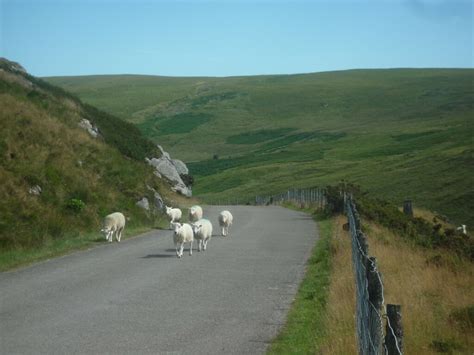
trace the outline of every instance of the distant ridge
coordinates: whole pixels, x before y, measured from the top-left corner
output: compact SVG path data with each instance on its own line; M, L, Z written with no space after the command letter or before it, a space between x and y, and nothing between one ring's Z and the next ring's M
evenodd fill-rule
M305 74L228 77L224 78L131 76L84 77L60 77L47 80L79 95L83 100L134 123L150 139L161 142L190 164L191 173L196 176L195 192L208 199L245 196L250 199L257 193L277 193L291 187L304 187L334 183L345 180L358 184L373 193L401 204L405 198L412 198L418 206L433 209L461 223L474 223L474 193L471 186L472 176L469 167L474 166L472 145L474 108L474 69L395 68L391 69L359 69Z

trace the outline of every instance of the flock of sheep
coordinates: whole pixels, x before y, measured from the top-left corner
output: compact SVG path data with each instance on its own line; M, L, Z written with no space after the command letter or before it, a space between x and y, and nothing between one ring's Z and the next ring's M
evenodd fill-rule
M206 250L207 244L211 238L213 229L212 224L208 219L203 218L203 211L200 206L194 205L189 210L189 219L190 223L179 223L182 213L180 209L166 206L166 213L170 220L170 229L174 230L173 239L176 250L176 255L180 258L183 256L184 244L189 242L189 255L192 255L192 248L195 238L198 242L198 251ZM125 218L123 214L119 212L115 212L105 217L103 223L103 227L101 231L109 242L112 242L114 233L119 243L125 226ZM233 216L228 210L220 211L218 218L222 236L227 236L229 232L229 228L233 222Z

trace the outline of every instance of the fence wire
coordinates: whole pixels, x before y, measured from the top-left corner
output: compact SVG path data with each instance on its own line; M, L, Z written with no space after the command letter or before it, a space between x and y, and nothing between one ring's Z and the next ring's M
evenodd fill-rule
M383 286L382 277L377 267L377 263L375 258L369 256L366 236L362 233L361 228L360 218L352 199L348 198L346 201L346 211L348 219L352 243L352 260L356 283L356 327L359 351L359 354L388 354L389 352L384 339L384 319L387 319L387 327L391 332L390 336L395 337L395 333L392 328L388 319L382 312L385 308L383 292ZM402 354L402 353L396 341L397 354Z
M360 218L352 198L346 198L346 194L341 191L348 220L352 247L352 260L356 286L356 329L358 342L359 354L363 355L394 354L402 355L402 350L398 343L396 332L392 327L385 311L385 306L382 277L377 267L376 259L369 256L367 238L361 230ZM302 206L324 209L328 203L326 189L316 187L303 189L290 189L283 193L266 196L255 196L254 205L270 205L288 202L296 203ZM242 200L238 199L230 200L223 199L212 201L205 201L211 204L251 204L248 199ZM388 339L395 339L395 347L387 346ZM384 324L386 324L386 333L384 338Z
M285 202L291 202L300 204L304 205L313 206L322 209L327 203L325 191L323 188L316 188L295 189L290 189L285 192L268 196L255 196L255 205L262 205L277 204Z

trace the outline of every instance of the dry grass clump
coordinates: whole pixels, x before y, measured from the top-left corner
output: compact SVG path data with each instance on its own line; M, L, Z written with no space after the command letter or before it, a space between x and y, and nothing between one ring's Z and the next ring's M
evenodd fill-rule
M342 225L347 222L344 216L339 216L334 219L335 223L331 243L332 272L327 307L327 337L321 349L324 354L357 354L355 322L355 287L354 278L352 270L351 241L347 233L343 230Z
M474 265L466 259L462 259L447 251L424 249L410 244L388 230L371 223L367 228L370 255L377 258L379 269L383 275L385 303L400 304L402 308L402 319L404 330L404 352L408 354L427 354L440 353L471 354L474 347L473 321L474 317L474 280L473 276ZM351 255L351 245L348 233L342 230L342 224L346 222L345 217L338 217L332 241L333 268L329 293L327 322L328 336L321 352L329 354L341 354L356 353L355 320L355 291Z
M379 268L383 274L385 297L385 303L401 304L405 336L404 340L406 353L429 354L440 352L470 353L474 347L474 335L472 326L463 322L458 323L454 319L456 315L471 307L474 302L474 265L467 260L461 259L446 251L419 249L402 242L399 238L386 229L371 224L368 232L370 253L377 257Z

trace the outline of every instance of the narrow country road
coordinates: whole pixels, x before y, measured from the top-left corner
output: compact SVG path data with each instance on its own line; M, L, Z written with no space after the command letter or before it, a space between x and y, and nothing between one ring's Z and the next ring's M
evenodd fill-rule
M317 238L316 225L308 215L279 207L213 206L204 208L204 215L213 222L214 232L207 251L199 253L195 242L193 255L189 256L187 247L181 260L175 254L171 231L154 231L119 243L105 244L95 248L44 262L16 271L0 273L0 354L262 354L280 329L303 275L306 261ZM234 214L234 224L227 239L219 235L217 215L224 207Z

